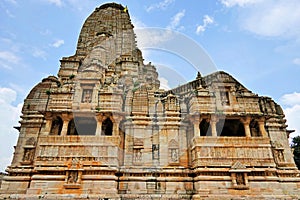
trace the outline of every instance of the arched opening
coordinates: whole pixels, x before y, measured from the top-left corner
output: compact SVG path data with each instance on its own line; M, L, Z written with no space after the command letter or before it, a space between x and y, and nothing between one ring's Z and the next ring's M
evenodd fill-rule
M96 121L94 117L76 117L75 120L76 126L78 133L78 135L95 135L96 131L97 122Z
M200 123L199 127L200 129L200 136L212 136L212 134L210 124L206 119L203 119Z
M217 122L217 129L219 134L221 132L220 136L238 137L246 136L245 135L245 131L243 123L239 122L241 121L237 119L225 119L225 123L224 121L219 120L218 124ZM224 124L222 123L224 122ZM222 126L223 124L223 128Z
M257 137L261 136L259 129L259 126L257 121L253 120L252 120L250 124L250 129L252 138L253 137Z
M62 128L63 124L63 122L61 118L60 117L56 117L52 122L50 133L50 135L60 135L61 133Z
M67 135L78 135L78 134L74 121L74 119L73 119L69 122L68 127Z
M111 136L112 134L113 128L113 124L110 118L106 118L102 123L102 131L101 135Z

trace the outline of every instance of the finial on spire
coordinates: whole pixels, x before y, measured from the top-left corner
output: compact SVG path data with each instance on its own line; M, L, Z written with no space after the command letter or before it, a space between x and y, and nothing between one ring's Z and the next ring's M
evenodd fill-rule
M123 11L126 13L128 12L128 8L127 5L126 5Z
M198 71L196 79L201 79L202 77L199 71Z

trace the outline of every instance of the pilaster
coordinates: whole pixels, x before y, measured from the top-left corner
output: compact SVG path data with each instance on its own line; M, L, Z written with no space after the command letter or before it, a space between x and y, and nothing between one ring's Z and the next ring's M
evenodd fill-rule
M71 117L69 113L64 113L60 116L62 116L63 124L61 132L62 137L63 136L67 135L69 121L71 120Z
M250 125L251 119L250 117L244 117L246 118L242 118L240 121L243 123L246 137L251 137Z

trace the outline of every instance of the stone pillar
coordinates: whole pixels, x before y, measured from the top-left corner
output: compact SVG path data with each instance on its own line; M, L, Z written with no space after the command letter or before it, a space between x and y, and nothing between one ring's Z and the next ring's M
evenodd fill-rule
M113 118L112 123L113 121L113 131L112 135L114 136L118 136L119 134L119 125L121 121L122 117L120 116L114 115Z
M63 124L62 128L61 133L62 136L66 136L67 134L68 129L68 125L70 120L69 114L65 113L63 113L62 116Z
M219 120L215 115L212 115L210 121L211 131L212 133L212 137L217 137L217 130L216 125Z
M251 118L249 117L245 117L247 118L241 119L241 123L242 122L244 126L245 132L246 137L251 137L250 124Z
M245 184L247 187L249 183L248 181L248 177L247 172L244 172L244 176Z
M194 136L200 136L201 134L200 133L199 122L193 122L194 128Z
M45 115L45 118L46 122L44 130L44 134L49 135L51 130L52 122L52 114L47 112Z
M201 118L198 116L194 116L191 120L193 124L194 130L194 138L196 136L200 136L201 135L200 132L200 127L199 129Z
M262 137L268 137L268 134L265 129L265 119L264 118L260 118L262 119L258 120L258 124L260 133Z
M96 136L101 136L102 129L102 125L103 115L101 114L97 114L95 118L96 118L97 124L96 132Z

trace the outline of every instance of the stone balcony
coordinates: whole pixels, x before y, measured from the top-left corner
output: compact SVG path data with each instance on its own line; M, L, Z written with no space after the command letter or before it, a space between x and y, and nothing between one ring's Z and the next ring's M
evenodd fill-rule
M121 151L119 147L120 141L120 136L44 136L39 138L39 145L37 148L37 158L35 162L35 166L56 166L57 169L60 166L64 166L73 159L80 161L83 165L104 166L119 166L121 155Z
M90 145L98 145L96 146L102 145L106 146L109 145L109 144L118 146L120 141L120 137L118 136L88 136L90 135L78 136L71 135L69 136L43 136L39 138L39 141L41 145L50 144L57 145L61 144L68 145L70 144L75 145L79 144Z
M234 163L238 161L242 163L248 167L275 167L275 165L269 138L257 137L195 137L192 142L192 146L191 150L192 154L191 162L193 167L231 167Z

